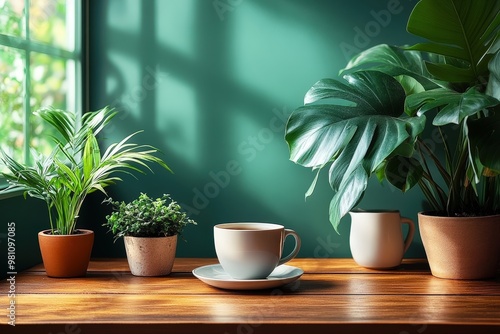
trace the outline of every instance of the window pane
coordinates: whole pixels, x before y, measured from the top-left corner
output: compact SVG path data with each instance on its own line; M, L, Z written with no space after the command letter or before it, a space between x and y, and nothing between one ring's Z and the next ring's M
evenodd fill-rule
M30 63L30 77L31 91L30 107L31 111L35 111L43 107L47 107L51 106L60 109L67 109L67 91L66 60L52 57L44 54L36 53L32 53ZM39 117L30 116L31 137L30 146L45 154L50 154L52 145L50 137L53 128L45 126Z
M50 154L53 146L51 138L54 130L39 118L34 116L33 112L41 108L50 106L62 109L79 110L76 105L80 99L77 82L80 78L80 62L79 55L71 52L81 49L75 47L77 42L76 25L81 23L76 14L81 11L81 0L0 0L0 35L9 35L0 38L0 148L20 163L31 163L27 148L33 148L43 154ZM0 177L0 189L5 180ZM0 165L0 172L6 169Z
M24 89L24 81L25 63L23 53L19 52L15 49L0 46L0 85L0 148L18 161L24 161L24 135L23 131L24 125L24 113L23 109Z
M30 31L30 39L40 42L63 48L72 51L74 44L72 32L74 31L74 16L72 12L74 4L74 0L31 0L30 5L29 27ZM66 18L71 16L73 19L69 20Z
M0 0L0 33L2 34L19 37L24 36L24 0Z

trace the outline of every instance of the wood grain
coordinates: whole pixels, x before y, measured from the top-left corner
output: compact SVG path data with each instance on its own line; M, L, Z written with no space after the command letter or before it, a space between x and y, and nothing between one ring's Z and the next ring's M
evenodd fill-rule
M0 332L105 333L249 333L315 333L322 331L337 333L393 333L397 334L466 333L500 333L500 279L481 281L458 281L435 278L430 273L425 260L405 260L401 266L393 270L379 271L361 268L350 259L295 259L291 264L304 269L305 273L298 281L283 287L259 291L231 291L213 288L195 278L190 272L196 267L217 262L213 259L179 259L175 262L173 273L166 277L135 277L129 273L126 259L97 259L92 261L87 276L82 278L57 279L46 277L40 265L16 276L16 327L8 326L5 319L0 325ZM3 310L9 302L8 295L1 293L0 305ZM8 290L7 282L1 282L1 292Z

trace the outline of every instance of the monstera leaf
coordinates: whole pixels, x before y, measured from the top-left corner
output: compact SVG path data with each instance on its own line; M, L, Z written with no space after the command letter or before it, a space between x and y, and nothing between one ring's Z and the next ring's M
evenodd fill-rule
M500 51L498 51L494 57L490 62L488 67L490 71L490 75L486 91L486 93L500 100Z
M415 45L409 49L429 52L443 56L445 61L437 62L426 62L427 70L437 78L443 81L468 83L477 82L482 77L487 77L488 71L488 63L491 58L499 38L500 14L500 1L476 0L444 0L440 1L430 0L421 0L415 5L407 25L407 30L411 33L429 40Z
M336 231L341 218L353 208L361 198L366 188L368 178L395 150L422 130L421 124L408 119L401 118L404 108L405 92L399 83L391 76L377 71L360 71L343 76L347 83L330 79L319 80L306 94L305 105L293 111L287 123L285 138L290 148L290 159L298 164L320 170L330 162L329 177L331 187L336 192L330 206L330 220Z
M407 96L406 103L407 112L412 115L418 112L422 113L439 108L439 110L433 121L433 125L440 126L450 124L460 124L466 117L477 114L486 108L493 107L500 103L497 99L488 95L479 92L473 87L463 93L459 93L455 91L446 89L439 89L431 90Z
M340 73L350 73L361 70L366 69L381 71L394 77L400 76L411 77L422 86L422 89L432 89L440 87L449 87L448 83L437 80L432 77L427 70L424 64L422 54L417 51L407 51L402 48L385 44L380 44L366 50L353 57L346 66ZM399 80L407 93L415 89L405 87L405 81Z
M496 173L500 173L500 157L498 145L500 142L500 115L498 114L490 117L473 120L469 120L467 123L469 133L470 145L470 149L473 156L477 156L482 165L487 167Z

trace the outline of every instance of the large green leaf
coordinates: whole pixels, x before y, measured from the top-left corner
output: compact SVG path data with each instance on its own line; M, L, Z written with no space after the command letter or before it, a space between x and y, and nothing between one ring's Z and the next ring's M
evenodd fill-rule
M490 62L488 67L490 72L490 75L487 87L486 93L500 100L500 51L498 51Z
M101 159L101 154L99 146L96 138L93 132L89 131L87 135L87 139L85 144L82 157L83 165L83 172L84 180L88 180L91 176L95 168L99 166Z
M385 170L385 176L389 182L397 188L404 192L408 191L410 189L418 183L421 178L423 174L423 169L420 163L417 159L400 156L398 156L390 159L387 164Z
M382 136L389 136L388 140L383 145L370 148L368 156L378 161L368 165L377 165L408 136L405 126L406 122L398 117L402 114L405 96L402 88L397 81L390 76L380 72L372 71L362 71L343 76L349 84L330 79L321 80L312 87L306 95L305 101L309 103L328 98L328 104L308 104L293 111L287 123L285 138L289 146L291 160L306 167L316 167L321 166L329 162L347 146L351 148L362 145L368 149L372 140L382 140ZM366 131L370 132L364 137L362 144L357 142Z
M452 90L439 88L407 96L406 103L407 112L412 116L418 112L423 113L438 108L440 109L433 121L433 125L440 126L450 124L458 124L466 117L477 114L484 109L498 105L500 101L488 95L480 93L475 88L471 88L462 94Z
M321 80L308 91L305 98L306 105L293 111L287 123L285 137L290 149L290 159L303 166L322 169L327 163L332 162L329 174L331 187L337 192L330 207L330 219L335 228L341 217L351 209L361 197L366 187L366 180L386 158L416 132L423 129L418 122L413 122L400 118L404 110L405 93L402 87L392 76L376 71L360 71L343 76L348 83L329 79ZM324 104L315 103L321 100Z
M497 51L492 49L499 37L500 11L500 1L482 0L421 0L415 6L408 21L407 30L411 33L429 40L415 45L409 49L435 53L450 58L461 60L463 66L457 66L457 62L450 63L436 62L427 64L429 72L441 80L452 82L477 82L482 77L487 77L488 70L487 66L492 52Z
M335 194L330 203L329 214L329 218L336 232L338 233L338 227L341 218L351 210L361 199L367 187L368 181L368 175L362 166L358 166L354 172L348 177Z
M52 138L56 144L60 144L63 147L71 141L75 134L76 128L75 130L76 118L74 113L61 110L50 107L46 107L38 110L34 112L34 116L35 115L42 118L46 122L52 125L56 130L59 136L55 137L54 135Z
M367 69L380 71L395 77L404 76L399 80L407 92L414 90L413 87L406 87L405 81L405 77L411 77L421 84L424 89L431 89L439 87L448 87L447 83L433 79L425 67L421 53L417 51L406 51L400 47L384 44L380 44L366 50L353 57L346 66L340 73L350 73Z
M500 153L499 149L500 137L500 115L496 113L496 115L475 120L468 120L467 125L469 133L470 146L470 150L473 156L477 155L482 165L486 166L497 173L500 173Z

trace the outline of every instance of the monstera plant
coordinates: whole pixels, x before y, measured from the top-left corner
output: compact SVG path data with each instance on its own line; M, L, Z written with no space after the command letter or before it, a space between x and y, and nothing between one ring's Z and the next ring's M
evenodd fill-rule
M500 141L500 1L432 0L421 0L415 6L408 20L407 31L424 39L422 43L406 46L377 45L354 56L341 72L344 80L326 79L318 81L306 94L303 105L292 112L287 124L285 138L290 148L290 160L318 171L306 196L312 193L321 170L328 166L329 182L335 193L330 205L330 221L336 231L341 218L360 202L372 175L387 181L404 192L418 184L432 209L434 216L469 217L496 215L500 214L500 154L498 148Z

